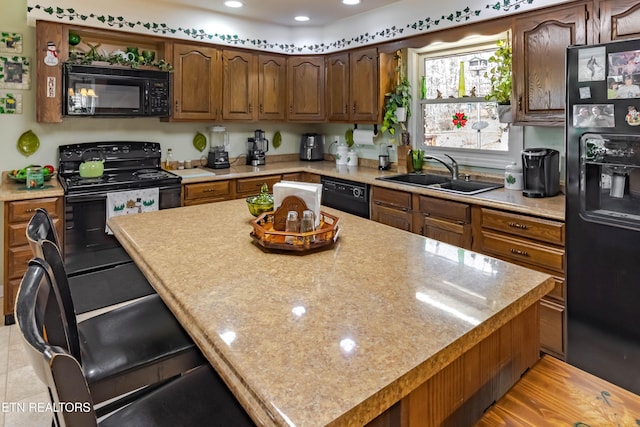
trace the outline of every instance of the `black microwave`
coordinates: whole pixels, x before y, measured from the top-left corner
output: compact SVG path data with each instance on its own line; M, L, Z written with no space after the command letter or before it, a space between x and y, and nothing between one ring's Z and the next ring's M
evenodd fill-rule
M130 117L143 116L168 117L171 111L170 106L170 73L166 71L154 70L145 70L126 68L86 65L77 65L65 63L63 67L63 79L65 99L62 103L64 116L120 117Z

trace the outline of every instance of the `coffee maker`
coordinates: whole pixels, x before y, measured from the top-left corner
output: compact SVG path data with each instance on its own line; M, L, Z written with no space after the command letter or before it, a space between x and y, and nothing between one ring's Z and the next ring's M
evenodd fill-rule
M305 160L309 161L322 160L324 159L324 136L314 133L306 133L302 135L300 143L300 160Z
M545 148L531 148L522 151L523 169L523 180L524 184L523 195L527 197L552 197L559 193L559 151Z
M247 165L257 166L266 164L266 153L268 150L268 141L265 137L265 132L261 130L255 130L253 138L248 138L247 149Z

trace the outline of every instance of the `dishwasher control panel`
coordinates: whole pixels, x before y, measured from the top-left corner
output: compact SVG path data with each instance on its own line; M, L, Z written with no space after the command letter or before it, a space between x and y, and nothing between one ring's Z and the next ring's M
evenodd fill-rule
M355 182L350 182L333 178L322 179L323 191L337 193L366 201L368 198L367 185Z

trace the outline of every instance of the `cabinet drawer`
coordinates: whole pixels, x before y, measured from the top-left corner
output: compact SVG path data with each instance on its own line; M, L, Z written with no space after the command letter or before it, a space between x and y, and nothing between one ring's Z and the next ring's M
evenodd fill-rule
M438 219L425 217L423 221L423 227L422 234L426 237L467 249L471 248L472 235L471 224L465 224L455 223Z
M273 185L281 181L281 175L275 176L269 176L254 178L243 178L237 180L236 189L237 194L241 196L247 195L256 194L260 193L262 184L266 183L269 188L269 192L273 193Z
M374 186L372 192L372 202L377 205L389 206L406 211L410 211L412 208L412 193L388 189Z
M564 245L565 241L565 232L564 223L556 221L531 217L483 208L482 211L482 227L491 229L519 236L551 243L558 245Z
M565 310L563 306L554 303L544 299L540 301L540 339L542 350L564 358L565 350L564 342L565 318Z
M471 215L471 207L467 204L447 200L423 196L419 196L419 211L427 216L448 219L462 224L466 224L470 223Z
M9 279L16 278L21 278L25 272L27 268L28 261L33 258L33 254L29 246L22 246L15 248L7 248L6 251L8 271L6 273Z
M190 184L185 184L184 187L185 200L203 198L208 198L226 196L230 196L231 191L230 185L230 181L214 181L210 182ZM219 200L224 200L224 197L223 197Z
M559 272L564 272L564 261L565 253L564 249L552 247L536 243L489 232L483 230L481 234L481 242L482 252L492 254L507 260L512 261L518 264L531 265L535 265L550 269Z
M565 279L558 277L553 277L554 283L555 283L554 288L545 296L548 298L552 298L557 300L560 302L564 303L565 299Z
M47 198L18 201L11 202L7 204L8 214L8 220L10 223L17 222L25 222L30 220L37 208L45 208L51 217L57 217L58 212L62 212L62 198L54 197L52 198Z
M412 231L412 216L411 212L379 205L373 205L371 212L371 219L377 222L407 231Z
M28 241L26 237L26 231L28 222L9 224L7 228L8 240L8 246L11 247L19 246L28 244ZM62 221L58 218L53 218L54 225L56 229L59 237L63 235Z

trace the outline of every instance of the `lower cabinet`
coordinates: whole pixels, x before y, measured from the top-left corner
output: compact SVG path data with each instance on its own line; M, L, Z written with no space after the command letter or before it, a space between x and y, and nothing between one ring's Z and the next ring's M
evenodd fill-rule
M552 275L556 282L555 288L540 301L540 341L542 350L564 360L566 345L565 261L565 226L563 222L475 206L472 214L474 231L473 250L482 253Z
M384 224L407 231L413 231L412 194L413 193L373 186L371 197L371 219Z
M232 187L233 180L225 180L223 181L211 181L198 183L184 184L182 193L183 197L183 206L189 206L215 202L234 199Z
M281 181L283 176L279 174L277 175L273 175L250 178L238 178L236 181L236 198L242 198L258 194L260 193L262 185L266 183L270 193L273 193L273 185Z
M5 202L4 209L4 245L5 249L4 262L3 292L4 304L3 311L5 324L14 324L14 306L17 293L21 280L27 268L28 262L33 256L26 235L27 224L37 208L45 208L52 218L60 239L63 239L63 199L59 197L43 198Z
M427 237L463 248L471 250L472 242L471 206L467 204L453 201L420 195L416 196L418 200L419 223L416 231Z

